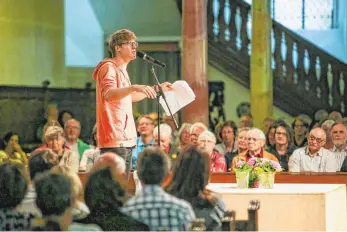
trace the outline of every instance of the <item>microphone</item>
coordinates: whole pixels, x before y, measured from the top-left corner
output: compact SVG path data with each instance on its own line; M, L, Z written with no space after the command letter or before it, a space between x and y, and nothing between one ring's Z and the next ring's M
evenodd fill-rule
M152 64L156 65L160 67L165 68L166 65L163 63L157 60L152 57L149 56L145 53L140 51L136 51L138 52L136 53L138 57Z

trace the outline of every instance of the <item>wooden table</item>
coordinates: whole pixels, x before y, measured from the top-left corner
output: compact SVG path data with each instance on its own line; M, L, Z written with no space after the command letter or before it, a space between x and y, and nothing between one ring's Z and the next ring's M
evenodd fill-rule
M347 173L292 173L280 172L282 173L277 173L275 179L275 183L296 183L298 184L303 183L312 184L314 183L319 184L343 184L347 185ZM236 183L236 178L234 173L213 173L211 176L210 183ZM131 172L128 184L128 191L131 195L135 193L135 183ZM85 184L89 173L78 173L83 185ZM170 179L170 177L167 177L166 184Z

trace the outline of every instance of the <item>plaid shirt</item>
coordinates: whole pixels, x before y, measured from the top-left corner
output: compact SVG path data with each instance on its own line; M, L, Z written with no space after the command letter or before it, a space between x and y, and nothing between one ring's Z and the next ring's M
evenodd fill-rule
M126 214L148 225L152 231L168 230L169 231L181 231L187 229L191 220L195 219L195 214L190 204L183 200L177 198L165 192L160 186L154 185L145 185L142 192L138 195L131 198L124 206L121 211Z

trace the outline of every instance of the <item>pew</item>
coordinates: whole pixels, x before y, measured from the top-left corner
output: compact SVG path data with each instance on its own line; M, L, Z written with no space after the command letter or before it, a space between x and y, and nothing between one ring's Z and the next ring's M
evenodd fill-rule
M297 173L281 172L276 174L275 179L275 183L294 183L298 184L303 183L310 184L345 184L347 187L347 173L337 172L339 173ZM219 173L211 173L210 183L236 183L236 177L234 173ZM128 190L129 194L135 194L135 184L132 172L130 174L128 185ZM86 183L87 179L89 173L78 173L79 176L83 185ZM170 180L170 174L163 183L164 187Z

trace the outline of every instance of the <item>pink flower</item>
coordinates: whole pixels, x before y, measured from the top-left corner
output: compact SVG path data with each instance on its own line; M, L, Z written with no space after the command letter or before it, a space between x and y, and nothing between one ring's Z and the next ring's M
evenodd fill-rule
M281 167L279 163L275 161L271 160L270 161L270 162L272 166L275 170L277 170L281 169Z
M236 163L236 168L241 168L241 167L244 163L244 161L240 160Z
M252 167L255 166L256 162L256 158L251 158L250 160L249 158L248 165Z

